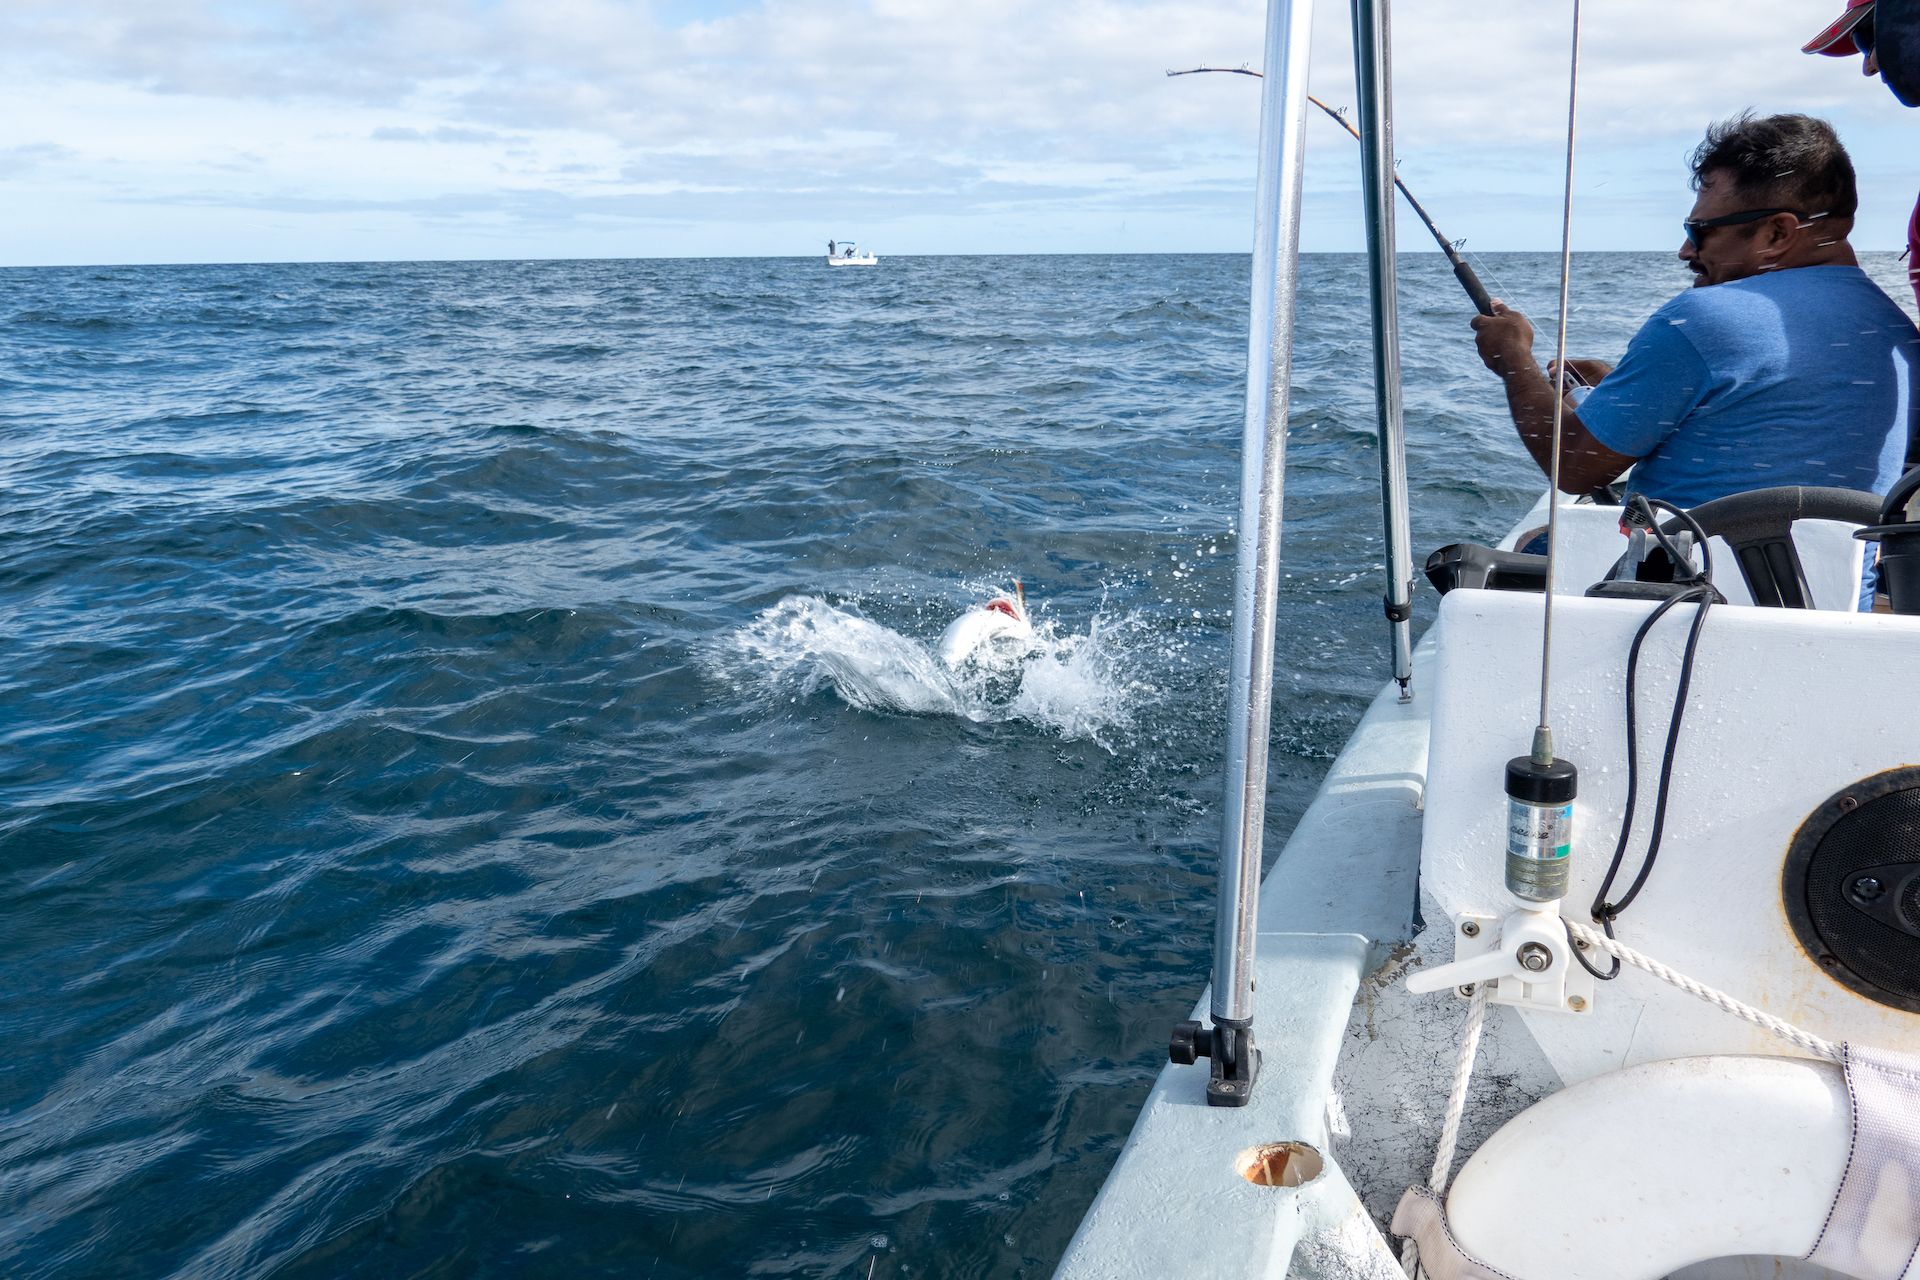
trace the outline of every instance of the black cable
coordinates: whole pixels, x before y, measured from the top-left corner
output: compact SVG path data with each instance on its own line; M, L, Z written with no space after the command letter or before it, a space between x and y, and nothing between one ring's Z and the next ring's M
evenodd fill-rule
M1700 633L1711 599L1696 587L1664 604L1662 609L1686 600L1695 600L1699 602L1684 650L1656 793L1655 813L1647 850L1638 873L1618 902L1609 903L1604 899L1612 883L1611 874L1596 898L1595 913L1609 919L1615 918L1630 905L1644 887L1657 859L1663 832L1673 762ZM1636 674L1630 657L1628 697L1631 703ZM1637 743L1630 729L1629 750L1637 754ZM1642 638L1649 629L1643 626ZM1627 829L1623 823L1623 841Z
M1623 965L1618 956L1612 956L1612 967L1604 972L1595 968L1585 957L1584 952L1585 945L1573 936L1571 922L1563 917L1562 921L1574 959L1592 976L1598 981L1610 981L1618 977ZM1611 919L1600 921L1604 933L1610 939L1614 938Z
M1647 528L1674 565L1676 579L1685 589L1660 602L1638 629L1629 650L1626 681L1627 792L1620 833L1610 865L1589 911L1608 937L1614 937L1613 922L1640 894L1656 865L1662 841L1673 766L1701 632L1710 605L1725 601L1710 583L1711 559L1704 530L1690 514L1668 503L1637 495L1629 502L1629 521ZM1637 716L1636 711L1639 659L1644 642L1659 619L1679 604L1698 603L1685 645L1657 783L1654 817L1646 851L1633 881L1617 903L1608 899L1623 864L1637 808L1638 788ZM1674 543L1652 513L1655 506L1672 514L1692 531L1701 556L1701 569L1693 571L1690 558ZM1594 968L1575 946L1574 956L1597 980L1613 980L1621 971L1618 957L1606 973Z
M1590 916L1613 938L1612 923L1621 908L1607 899L1623 865L1637 810L1638 784L1636 707L1638 660L1644 640L1661 617L1687 599L1694 598L1692 591L1663 599L1639 628L1630 647L1626 683L1627 789L1621 828L1609 867L1590 908ZM1658 807L1664 810L1667 778L1671 763L1671 749L1677 730L1677 714L1669 730L1669 751L1663 761L1660 781ZM1607 972L1595 969L1576 948L1574 954L1586 970L1598 979L1607 982L1618 976L1621 964L1616 956ZM1651 840L1633 889L1636 894L1658 852L1658 837ZM1682 694L1684 690L1689 655L1683 659Z
M1635 494L1627 502L1623 523L1651 534L1674 568L1675 580L1683 583L1708 584L1712 576L1711 552L1704 530L1690 513L1668 502ZM1655 508L1669 512L1692 533L1701 556L1701 568L1696 572L1691 570L1691 558L1672 541L1668 530L1663 529L1654 515Z

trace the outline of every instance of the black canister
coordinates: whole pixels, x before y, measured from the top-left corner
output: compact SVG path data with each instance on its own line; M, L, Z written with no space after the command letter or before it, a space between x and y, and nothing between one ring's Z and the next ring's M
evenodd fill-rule
M1901 519L1908 514L1904 509L1920 488L1920 467L1915 467L1900 479L1886 497L1882 505L1879 524L1855 531L1855 538L1879 544L1879 589L1889 597L1892 612L1905 615L1920 615L1920 521Z

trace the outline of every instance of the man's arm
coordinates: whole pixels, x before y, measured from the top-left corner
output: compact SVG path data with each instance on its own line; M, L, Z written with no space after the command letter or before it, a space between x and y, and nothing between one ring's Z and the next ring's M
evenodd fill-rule
M1494 300L1494 316L1476 316L1472 323L1483 364L1502 378L1512 419L1523 443L1544 473L1550 472L1556 388L1532 357L1533 329L1525 316ZM1613 481L1638 459L1609 449L1590 433L1570 401L1561 410L1561 454L1559 488L1564 493L1581 494Z
M1510 412L1521 439L1543 473L1550 473L1556 387L1529 357L1525 363L1501 372ZM1571 401L1562 407L1559 489L1567 494L1583 494L1615 480L1638 460L1606 448L1587 430Z

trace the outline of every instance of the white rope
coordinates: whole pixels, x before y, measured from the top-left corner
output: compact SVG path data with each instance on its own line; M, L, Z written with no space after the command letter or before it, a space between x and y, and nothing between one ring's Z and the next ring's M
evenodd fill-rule
M1470 1001L1468 1019L1457 1059L1454 1080L1430 1176L1430 1188L1438 1194L1443 1194L1451 1175L1468 1088L1484 1023L1489 983L1477 983Z
M1400 1258L1401 1268L1408 1277L1418 1277L1418 1245L1414 1238L1410 1236L1403 1240Z
M1723 992L1687 977L1583 923L1569 919L1564 922L1574 938L1645 971L1677 988L1768 1031L1813 1056L1836 1062L1844 1061L1841 1047L1811 1034Z
M1490 982L1475 983L1457 1059L1454 1078L1429 1180L1429 1187L1438 1195L1443 1195L1451 1176L1468 1089L1484 1024ZM1403 1242L1400 1261L1408 1276L1417 1276L1417 1243L1410 1237Z

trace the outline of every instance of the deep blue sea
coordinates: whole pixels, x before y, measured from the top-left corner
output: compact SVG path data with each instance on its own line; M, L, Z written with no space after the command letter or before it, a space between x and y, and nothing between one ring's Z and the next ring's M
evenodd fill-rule
M816 259L0 269L0 1271L11 1277L1045 1277L1108 1170L1209 965L1249 270L1237 256L888 258L875 270L828 270ZM1363 261L1306 259L1289 463L1268 852L1275 852L1387 669ZM1416 549L1503 532L1542 487L1471 348L1465 304L1436 255L1405 258L1402 302ZM1688 281L1665 254L1578 259L1573 351L1615 356L1638 320ZM951 677L929 649L951 617L1019 577L1035 610L1040 646L1012 664ZM1554 258L1492 257L1489 282L1552 328Z

